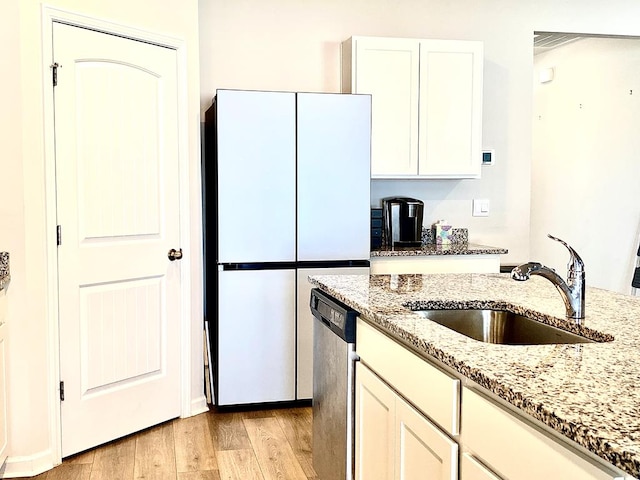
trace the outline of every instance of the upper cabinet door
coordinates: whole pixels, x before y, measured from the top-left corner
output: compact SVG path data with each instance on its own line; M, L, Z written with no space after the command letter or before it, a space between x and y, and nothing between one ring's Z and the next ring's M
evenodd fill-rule
M298 210L297 261L368 260L370 255L370 183L371 97L367 95L350 95L319 93L298 93L297 98Z
M482 118L482 42L429 40L420 42L420 109L419 162L418 175L446 178L461 177L480 177L482 140L481 124Z
M371 173L373 177L398 176L415 176L417 172L418 152L419 43L409 39L354 37L343 45L343 74L352 74L348 92L372 95L372 156Z
M295 94L287 92L274 92L219 90L216 97L217 113L216 129L218 182L218 263L295 261L296 189L296 159Z
M397 38L353 37L342 44L342 89L346 91L372 94L372 178L479 178L481 165L482 77L482 43L473 41L408 39Z

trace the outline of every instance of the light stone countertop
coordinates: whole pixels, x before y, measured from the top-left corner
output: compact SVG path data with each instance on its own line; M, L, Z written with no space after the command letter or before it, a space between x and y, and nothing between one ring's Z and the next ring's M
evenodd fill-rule
M454 243L447 245L426 244L421 247L383 247L375 249L371 251L371 257L396 257L419 256L459 255L476 255L499 254L507 254L509 250L502 248L476 244L472 243L460 242L462 243Z
M555 288L546 278L534 277L524 282L516 282L506 274L373 275L311 276L311 283L358 311L364 319L412 346L415 351L438 360L533 417L634 477L640 477L640 320L640 298L588 287L586 293L586 317L582 326L566 323L564 302ZM412 313L410 308L497 308L524 314L597 340L609 340L600 343L520 346L490 344L474 340Z
M0 252L0 290L4 289L8 284L10 280L9 259L9 252Z

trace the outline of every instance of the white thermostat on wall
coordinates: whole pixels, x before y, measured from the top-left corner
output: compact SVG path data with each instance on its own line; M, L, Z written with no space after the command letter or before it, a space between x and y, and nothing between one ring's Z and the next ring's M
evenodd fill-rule
M492 165L494 164L495 154L495 150L491 149L493 150L483 150L482 153L482 165Z

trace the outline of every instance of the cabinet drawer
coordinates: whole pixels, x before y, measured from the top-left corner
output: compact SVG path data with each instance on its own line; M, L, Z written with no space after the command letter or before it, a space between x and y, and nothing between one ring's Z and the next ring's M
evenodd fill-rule
M535 480L547 478L559 478L589 480L609 480L621 478L614 470L602 465L552 438L531 425L522 421L506 409L465 387L463 391L461 420L462 424L461 435L461 443L504 479Z
M437 368L363 321L359 318L356 330L357 335L356 349L362 360L366 364L402 395L443 429L451 435L458 435L459 428L460 381Z

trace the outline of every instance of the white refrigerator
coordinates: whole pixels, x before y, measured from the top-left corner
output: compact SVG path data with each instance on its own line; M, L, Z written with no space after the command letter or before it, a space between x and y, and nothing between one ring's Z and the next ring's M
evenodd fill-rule
M371 100L369 95L218 90L212 106L206 113L204 171L206 321L208 328L215 403L220 406L306 400L312 397L312 317L309 307L310 285L306 279L309 274L367 273L369 264L370 226L370 152Z

